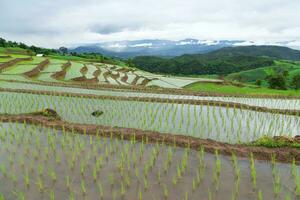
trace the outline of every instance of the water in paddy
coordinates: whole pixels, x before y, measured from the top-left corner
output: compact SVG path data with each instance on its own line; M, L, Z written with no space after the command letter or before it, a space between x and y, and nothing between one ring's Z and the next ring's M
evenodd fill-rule
M50 86L39 85L10 82L0 81L0 88L21 89L40 90L45 91L49 91L56 92L54 91L64 92L68 92L80 94L89 94L109 96L135 97L163 98L164 99L179 99L204 100L219 101L228 102L232 102L245 104L253 106L257 106L278 109L283 109L300 110L300 99L281 99L259 98L250 98L228 97L206 97L202 96L182 95L164 94L150 93L146 93L127 91L116 90L112 91L108 90L97 90L77 88L68 87Z
M296 182L300 180L300 167L295 165L254 161L254 166L256 174L255 179L251 177L251 161L247 159L238 159L232 162L231 157L174 147L157 144L151 144L92 136L80 135L72 133L63 133L53 129L23 124L2 123L0 127L0 186L0 194L7 199L64 199L116 199L185 199L214 199L218 200L231 199L239 199L248 200L257 199L259 192L266 199L283 199L288 196L292 199L297 199L296 192Z
M1 93L0 100L1 98L0 112L12 114L21 113L32 112L46 108L51 108L57 111L62 118L67 121L79 123L104 125L111 126L131 128L177 134L186 135L202 138L208 138L228 143L247 142L252 141L264 135L274 136L275 135L281 135L294 136L299 134L300 126L300 117L251 111L238 109L220 107L182 104L137 102L133 101L121 101L98 99L91 99L75 97L52 96L14 93ZM95 117L90 114L97 110L104 111L101 116Z

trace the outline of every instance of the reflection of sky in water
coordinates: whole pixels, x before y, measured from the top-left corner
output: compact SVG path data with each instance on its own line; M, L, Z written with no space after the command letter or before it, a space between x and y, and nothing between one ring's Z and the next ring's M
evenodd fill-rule
M31 112L45 108L51 108L55 110L67 121L80 123L106 125L119 127L136 128L161 132L168 132L176 134L183 134L203 138L208 138L220 141L232 143L241 142L248 142L254 140L263 135L286 135L293 136L299 134L300 126L300 118L295 116L289 116L267 113L220 107L214 107L176 104L158 103L149 103L129 101L120 101L63 97L39 95L10 93L1 93L1 102L0 113L18 113ZM100 110L105 113L97 118L93 117L91 113L96 110Z
M76 93L91 94L100 95L115 96L138 97L166 98L171 99L183 99L204 100L208 100L229 102L233 102L256 106L271 108L283 109L300 110L300 99L276 99L254 98L248 98L226 97L203 97L199 96L179 95L160 94L150 93L127 92L129 91L122 92L118 91L96 90L91 90L87 89L66 87L48 86L29 84L18 83L12 82L8 82L0 81L0 87L4 88L19 89L44 90L42 91L55 91Z

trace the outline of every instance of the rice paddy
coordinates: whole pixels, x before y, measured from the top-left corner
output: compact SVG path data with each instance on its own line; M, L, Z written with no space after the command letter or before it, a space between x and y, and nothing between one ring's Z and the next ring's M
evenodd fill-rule
M7 199L151 199L206 199L292 199L296 199L300 194L300 167L294 164L278 164L275 157L270 163L257 161L252 157L240 159L234 155L227 157L220 155L217 150L213 153L206 153L202 148L198 151L160 144L150 144L146 141L138 142L133 139L129 141L118 139L95 136L83 135L25 124L1 123L1 130L0 155L1 160L0 175L0 193Z
M296 98L279 98L205 95L201 94L180 94L180 90L173 91L165 89L156 90L146 86L157 86L177 89L199 80L190 78L165 77L124 67L107 64L33 57L31 60L6 63L0 76L0 199L139 199L203 199L212 200L293 199L300 199L300 139L300 100ZM289 146L275 147L256 146L254 142L262 138L276 138ZM0 65L16 57L1 58ZM104 85L113 85L121 87L108 87ZM86 87L81 86L77 83L85 83Z

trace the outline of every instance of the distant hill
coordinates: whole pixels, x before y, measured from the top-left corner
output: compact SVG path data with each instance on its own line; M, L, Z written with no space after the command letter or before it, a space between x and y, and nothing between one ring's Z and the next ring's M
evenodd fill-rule
M270 66L274 65L273 60L290 60L295 61L300 60L300 51L291 49L286 47L276 46L239 46L237 47L225 47L221 49L203 54L184 55L168 59L159 57L149 56L144 56L136 57L131 61L137 67L141 69L153 72L172 74L197 75L210 74L226 75L226 74Z
M250 83L254 83L258 80L262 80L264 84L265 83L265 79L270 75L280 73L284 73L282 72L286 71L288 72L287 79L289 81L291 81L294 76L300 74L300 62L286 61L275 61L275 64L272 66L259 68L251 70L248 70L230 74L226 77L226 79L233 80L241 82Z
M266 56L275 59L294 60L300 60L300 51L298 50L291 49L287 47L277 46L240 46L236 47L225 47L221 49L220 49L210 53L214 55L225 56L239 55L254 56Z
M231 41L227 40L213 41L200 40L192 39L186 39L184 40L175 41L169 40L139 40L129 41L107 42L95 44L83 45L70 50L73 52L80 53L100 53L104 55L109 56L124 58L130 58L138 56L153 56L170 57L179 56L185 54L194 54L205 53L209 52L225 47L232 46L239 43L244 41Z
M138 68L144 70L151 72L157 73L161 73L177 75L198 75L213 74L224 75L236 72L258 68L260 67L273 65L274 63L272 59L265 57L254 56L236 55L225 55L203 54L199 54L195 55L185 55L169 59L151 56L145 56L135 57L132 61L133 65Z

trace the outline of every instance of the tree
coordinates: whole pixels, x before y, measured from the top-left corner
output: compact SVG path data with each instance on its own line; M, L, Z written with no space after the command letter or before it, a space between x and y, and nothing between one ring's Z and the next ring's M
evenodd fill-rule
M261 86L262 84L262 80L261 79L257 79L255 83L257 86Z
M68 53L68 49L65 47L60 47L59 50L61 53L66 54Z
M288 77L289 76L289 72L286 70L285 69L282 73L282 74L284 77Z
M273 89L278 89L285 90L286 88L286 78L281 74L275 74L277 75L272 75L268 77L267 76L267 81L268 83L270 88Z
M6 40L2 38L0 38L0 47L6 47Z
M292 80L291 85L293 88L297 90L300 89L300 73L299 75L295 75Z

